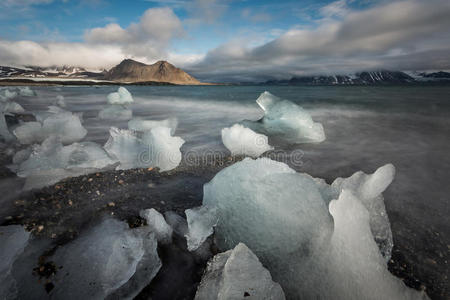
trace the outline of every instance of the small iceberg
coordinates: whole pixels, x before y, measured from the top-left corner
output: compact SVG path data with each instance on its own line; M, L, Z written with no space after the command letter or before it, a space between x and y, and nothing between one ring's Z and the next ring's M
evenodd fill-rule
M157 252L157 241L154 234L150 232L150 228L146 226L130 229L127 223L112 219L104 219L100 224L92 228L65 246L58 249L52 258L56 265L62 267L55 275L56 284L50 295L54 299L106 299L132 299L146 286L151 282L158 272L162 265Z
M109 106L100 111L98 115L99 118L105 120L130 120L132 117L132 110L127 108L126 105L134 102L131 94L128 90L123 87L120 87L117 92L110 93L107 97L107 102Z
M131 94L127 89L123 87L119 87L118 91L116 92L111 93L107 96L107 100L108 104L117 105L123 105L133 103L134 101Z
M222 141L226 148L230 151L232 155L247 155L253 157L257 157L267 151L273 150L274 148L268 144L268 137L262 134L259 134L250 129L243 126L239 124L235 124L229 128L225 128L221 130Z
M157 167L162 171L167 171L176 168L181 161L182 157L180 149L185 141L179 137L175 137L171 135L171 129L167 127L160 127L154 128L141 134L133 131L120 129L113 127L110 130L110 137L104 147L111 157L116 159L121 163L116 169L129 169L136 168Z
M284 292L279 284L273 281L269 272L261 263L256 255L243 243L239 243L231 250L216 255L208 262L207 267L195 296L195 300L243 299L280 300L285 300Z
M166 244L170 244L172 240L172 236L173 230L171 226L167 223L162 214L155 210L156 209L150 208L152 209L146 209L140 211L139 215L146 220L147 224L155 235L159 243Z
M322 124L313 121L309 113L299 106L290 101L281 99L273 95L266 91L260 95L256 101L260 107L264 110L264 117L257 121L250 121L246 120L242 122L243 125L257 132L273 137L279 138L293 144L300 143L317 143L325 140L325 134Z
M41 145L36 144L31 147L31 151L25 150L16 154L13 160L19 163L11 168L16 171L18 176L27 178L25 189L30 189L54 184L64 178L78 176L98 171L116 164L116 161L112 160L101 146L95 143L91 142L74 143L64 147L59 138L55 136L51 136L44 141ZM29 157L25 156L29 153Z
M26 122L15 128L13 132L21 144L30 144L43 142L46 139L51 136L57 136L63 144L70 144L81 140L87 135L87 130L83 127L80 115L62 109L58 107L51 106L47 112L39 114L35 114L38 121L36 122Z

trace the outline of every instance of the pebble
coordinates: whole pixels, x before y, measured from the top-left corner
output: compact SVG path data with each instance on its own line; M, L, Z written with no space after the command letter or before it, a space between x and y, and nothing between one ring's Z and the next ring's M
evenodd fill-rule
M39 225L37 228L38 232L41 232L44 228L44 226L43 225Z
M118 182L119 184L123 184L124 182L121 178Z
M114 207L115 205L115 203L113 202L109 202L108 205L110 207Z

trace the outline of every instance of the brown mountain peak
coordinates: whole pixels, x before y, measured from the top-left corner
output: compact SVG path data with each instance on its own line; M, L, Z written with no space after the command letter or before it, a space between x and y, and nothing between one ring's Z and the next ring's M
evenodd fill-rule
M144 82L149 81L164 82L178 84L191 84L196 85L202 83L182 70L174 66L167 61L161 60L151 65L147 65L143 63L135 61L131 59L125 59L119 64L111 69L106 75L106 79L122 82Z

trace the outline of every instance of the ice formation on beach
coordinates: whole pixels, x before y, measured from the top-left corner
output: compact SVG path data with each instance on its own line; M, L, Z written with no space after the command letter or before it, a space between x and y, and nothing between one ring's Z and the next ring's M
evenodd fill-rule
M257 121L242 121L243 125L255 131L270 136L275 136L291 143L308 143L321 142L325 140L325 135L323 127L321 123L317 123L313 121L309 113L299 106L290 101L281 99L273 95L266 91L260 95L256 101L260 107L264 110L264 117Z
M202 206L194 208L185 210L188 228L188 232L185 236L187 241L188 250L191 251L198 249L213 232L214 228L218 222L216 209L215 207L211 208L207 206Z
M28 158L25 158L26 153L22 153L20 159L15 157L16 161L20 162L16 167L16 171L18 176L27 178L26 188L33 188L53 184L64 178L86 174L97 171L117 163L110 158L102 147L96 143L90 142L74 143L64 147L57 136L52 136L44 140L42 144L36 144L32 146L32 150Z
M107 97L107 102L109 106L100 111L98 115L99 118L105 120L130 120L132 117L132 110L127 108L126 105L131 103L134 101L131 94L128 90L123 87L120 87L117 92L110 93Z
M25 231L23 227L18 225L10 225L8 226L0 226L0 258L1 256L0 265L0 299L15 299L17 294L16 282L11 273L14 262L23 251L28 243L30 233Z
M29 144L42 142L47 138L51 136L58 136L63 144L68 144L82 140L87 135L87 130L83 127L80 115L62 109L58 107L51 106L47 112L40 114L36 114L37 122L26 122L15 128L13 132L21 144Z
M21 113L25 111L23 107L19 104L15 102L8 100L4 100L0 99L0 112L7 113Z
M51 259L58 265L62 267L55 275L55 287L51 294L52 299L106 299L133 299L155 277L161 266L157 251L157 241L154 235L147 226L130 229L127 223L112 219L105 219L98 225L65 246L57 250Z
M12 99L18 96L18 92L14 90L11 91L10 89L1 89L0 92L0 100L4 101Z
M132 118L132 110L120 105L111 105L100 111L98 117L103 120L128 120Z
M134 101L131 94L127 89L123 87L119 87L118 91L116 92L110 93L107 97L107 101L109 104L116 105L123 105L132 103Z
M222 141L226 148L230 151L232 155L247 155L253 157L257 157L267 151L275 149L268 144L268 137L262 134L259 134L250 129L243 126L239 124L235 124L229 128L223 128L221 132Z
M156 209L150 208L152 209L146 209L140 211L139 215L146 220L147 224L155 235L158 242L163 244L167 244L171 243L172 239L172 231L173 233L172 226L168 225L162 214L155 210Z
M161 171L165 171L173 169L179 165L182 157L180 149L185 141L179 137L175 137L171 136L171 129L167 127L160 127L154 128L141 134L128 130L123 130L112 127L110 130L110 137L104 147L107 152L114 158L121 162L117 169L126 169L150 167L158 167Z
M268 270L264 268L256 255L243 243L239 243L231 250L216 255L209 261L201 282L196 293L195 300L243 299L266 300L281 300L285 298L282 288L278 283L272 281L272 278Z
M377 245L375 232L385 233L384 229L390 227L383 206L369 204L370 201L382 201L381 194L391 181L395 172L391 165L384 166L371 175L358 173L347 179L338 179L334 185L329 186L323 181L302 173L297 173L285 164L265 158L254 160L248 158L220 171L209 183L204 185L204 193L203 204L212 207L216 207L219 219L215 232L219 248L224 249L233 249L240 241L248 245L267 267L275 280L281 284L288 298L295 299L413 299L426 298L426 294L407 288L401 280L393 276L387 269L386 261L382 254L383 246Z
M140 118L132 118L128 123L128 128L131 130L144 132L152 129L158 127L167 127L171 129L171 132L172 136L175 132L178 124L178 122L176 118L170 118L163 120L158 121L154 120L147 120Z

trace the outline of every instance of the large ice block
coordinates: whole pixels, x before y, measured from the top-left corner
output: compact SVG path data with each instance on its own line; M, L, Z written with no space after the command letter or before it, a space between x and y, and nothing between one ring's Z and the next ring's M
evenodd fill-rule
M83 127L80 115L61 109L60 107L49 107L49 111L43 114L37 114L36 117L39 122L26 122L16 128L13 132L21 144L29 144L43 141L50 136L57 136L63 144L70 144L81 140L87 135L87 130Z
M30 188L48 185L55 183L64 178L85 174L100 170L109 166L112 166L117 162L110 158L103 148L99 145L92 142L74 143L64 147L57 136L51 136L41 144L32 145L32 151L28 158L20 163L17 168L17 175L21 177L26 177Z
M392 180L394 172L393 166L389 165L382 167L372 175L359 176L363 179L359 181L352 179L329 186L322 180L296 172L283 163L264 158L254 160L247 158L219 172L204 188L203 204L212 207L216 207L219 220L215 230L215 237L221 250L231 249L241 242L246 243L268 268L275 280L281 284L288 298L295 299L415 299L427 298L425 294L408 288L398 279L390 274L382 254L383 248L377 245L371 220L371 214L366 207L369 201L382 201L379 197ZM382 228L389 227L388 219L376 219L383 223Z
M131 299L139 293L153 278L162 266L156 251L157 242L155 236L150 232L148 227L142 227L131 230L126 223L112 219L105 219L101 223L62 248L58 249L52 258L56 265L62 267L57 273L55 279L55 287L51 294L52 299L104 299L109 296L114 299Z
M247 155L253 157L257 157L267 151L275 149L268 144L268 137L262 134L259 134L250 129L243 126L239 124L235 124L229 128L225 128L221 130L222 141L226 148L230 151L232 155Z
M141 134L128 130L123 130L112 127L110 130L110 137L104 147L107 152L113 157L120 161L119 169L126 169L150 167L157 167L162 171L170 170L178 166L181 161L181 157L180 147L184 144L184 140L179 137L174 137L170 135L171 129L167 127L157 127Z
M243 243L239 243L234 249L216 255L209 261L201 282L197 290L195 298L197 300L243 299L262 300L280 300L285 299L284 293L279 284L273 281L269 272L261 263L254 253Z
M264 110L264 117L258 121L242 121L243 125L255 131L272 137L276 137L284 140L290 143L304 143L321 142L325 140L325 135L322 124L313 121L309 113L299 106L287 100L280 99L266 91L260 95L256 101L260 107Z

